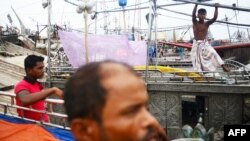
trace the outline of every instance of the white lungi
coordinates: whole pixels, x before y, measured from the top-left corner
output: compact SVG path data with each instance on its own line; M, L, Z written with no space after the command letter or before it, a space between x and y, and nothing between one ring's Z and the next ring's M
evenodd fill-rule
M191 51L191 58L194 70L195 71L199 72L204 71L215 71L217 68L218 67L225 63L224 62L215 50L207 41L199 40L198 41L194 40L193 43L193 45Z

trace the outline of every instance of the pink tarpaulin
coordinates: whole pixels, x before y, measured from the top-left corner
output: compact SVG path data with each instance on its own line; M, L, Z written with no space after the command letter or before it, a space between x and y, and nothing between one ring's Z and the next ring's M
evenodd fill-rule
M128 41L128 40L127 36L123 35L96 35L90 34L88 38L88 56L89 62L105 60L106 59L115 60L127 63L133 66L138 65L146 65L146 42L144 41ZM59 31L59 34L60 38L64 51L68 57L69 61L74 68L76 68L84 64L85 64L85 53L84 34L63 31Z

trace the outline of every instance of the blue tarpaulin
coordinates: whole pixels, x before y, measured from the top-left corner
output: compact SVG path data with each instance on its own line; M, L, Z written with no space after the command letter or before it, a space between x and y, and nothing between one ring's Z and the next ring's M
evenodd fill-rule
M74 141L73 135L72 134L70 130L66 130L59 128L43 125L42 127L50 133L57 139L64 141ZM22 124L33 124L33 122L22 119L17 118L1 114L0 115L0 120L3 120L11 123ZM36 124L35 122L34 124Z

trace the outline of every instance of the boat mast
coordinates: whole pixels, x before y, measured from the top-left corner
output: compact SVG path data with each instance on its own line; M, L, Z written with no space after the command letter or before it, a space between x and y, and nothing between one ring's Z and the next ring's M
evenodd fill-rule
M152 28L153 18L152 12L153 8L153 0L150 0L149 5L148 21L148 26L149 24L148 28L148 32L147 43L147 49L146 53L147 51L146 62L146 66L145 79L146 85L147 83L148 70L149 60L150 62L149 57L149 50L151 43Z
M157 32L158 26L157 27L158 22L157 24L158 19L156 18L158 18L157 7L157 0L153 0L153 8L155 23L154 22L155 26L154 24L155 36L155 42L156 56L155 69L156 69L157 64L158 66L158 56L159 58L158 51L158 44L157 39L158 38L157 35L158 30Z
M47 84L48 82L48 87L51 87L51 53L50 55L51 49L51 33L50 35L51 29L51 9L52 7L51 0L48 0L48 23L47 27L48 25L47 29L48 43L47 55L48 57L47 63L48 61L48 69L47 74L48 72L48 77Z
M87 64L89 62L88 55L88 14L91 14L92 10L92 9L94 6L96 2L96 0L82 0L82 2L78 4L78 5L74 3L67 0L64 0L64 1L76 6L77 6L77 13L81 14L82 12L84 17L85 37L84 35L85 41L85 63Z
M123 15L123 24L124 28L123 31L124 29L124 34L127 34L126 19L125 11L125 7L127 4L127 0L119 0L119 6L121 6ZM129 25L129 24L128 23L128 25Z
M124 32L126 35L127 30L126 29L126 19L124 7L122 7L123 11L123 20L124 24L123 22L124 26Z
M230 31L229 26L227 23L227 27L229 38L230 44L232 42L231 39ZM225 14L225 21L228 22L228 18Z
M140 10L141 5L138 5L138 10L139 8L138 13L137 17L138 15L137 19L139 19L137 25L138 23L137 28L139 28L140 30L141 26L141 8ZM138 39L141 39L142 34L141 36L141 34L143 33L139 33L138 36L137 40ZM141 3L141 0L138 0L138 3Z
M88 22L88 16L87 9L85 9L84 12L84 16L85 30L85 37L84 35L85 39L85 63L87 64L89 62L88 57L88 24L87 26ZM87 5L87 0L85 0L85 5Z
M20 29L20 34L25 35L26 35L26 28L23 23L21 19L16 12L12 6L11 7L12 11L13 11L17 18L19 22L21 30ZM10 16L8 16L10 21L11 21L11 20ZM12 22L10 22L11 24L12 26Z
M248 38L250 41L250 38L249 29L247 27Z
M96 2L95 11L95 34L97 34L97 14L96 11L97 13L98 2Z

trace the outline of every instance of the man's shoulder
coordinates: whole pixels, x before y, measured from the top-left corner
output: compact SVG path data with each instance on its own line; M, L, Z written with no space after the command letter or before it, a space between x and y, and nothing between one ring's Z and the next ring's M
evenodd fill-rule
M30 83L28 83L24 80L19 81L16 85L16 86L23 85L28 85Z
M16 84L14 89L15 93L16 93L22 90L28 90L30 86L29 83L24 80L19 81L17 84Z
M15 88L25 87L26 88L31 88L35 87L35 88L40 86L38 82L37 82L33 84L30 83L23 79L24 80L22 80L17 83L16 82Z

